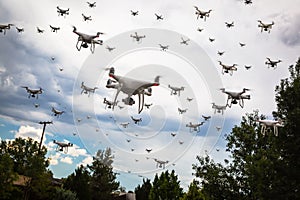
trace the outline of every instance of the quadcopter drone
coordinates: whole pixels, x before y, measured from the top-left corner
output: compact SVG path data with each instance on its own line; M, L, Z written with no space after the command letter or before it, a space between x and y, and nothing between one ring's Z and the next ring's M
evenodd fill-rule
M234 27L234 22L232 21L231 23L227 22L225 22L226 27L229 28Z
M253 66L249 65L246 65L244 66L246 70L248 70Z
M24 32L24 28L20 28L16 27L17 32L20 33Z
M91 93L95 93L95 90L99 88L97 87L92 88L85 85L84 86L84 82L81 83L81 87L82 89L81 94L84 93L84 94L88 94L88 98L89 97Z
M211 42L214 42L216 40L213 38L209 38L210 43Z
M6 30L8 30L12 27L10 26L14 26L14 24L1 25L0 23L0 33L4 32L2 33L5 35L6 34Z
M53 106L51 111L54 113L52 114L58 118L60 118L58 117L64 113L66 112L64 111L60 111L56 109L55 109Z
M144 103L144 95L152 96L152 86L159 86L159 80L160 76L156 76L154 80L154 82L150 82L138 80L130 78L117 75L114 74L115 70L112 66L109 70L109 77L113 78L115 80L109 79L108 79L106 87L109 88L117 89L117 92L115 96L114 101L115 102L120 92L122 91L123 93L128 95L126 99L121 100L127 105L133 105L135 102L131 96L136 95L138 95L139 101L138 114L139 112L140 114L143 109ZM111 109L114 109L114 105L113 108Z
M87 16L82 13L83 20L86 21L92 21L92 20L91 16Z
M188 98L187 96L187 101L190 102L194 99L192 98Z
M199 27L197 29L198 32L202 32L204 29Z
M130 123L128 122L124 123L120 123L121 126L123 126L123 128L127 128Z
M171 136L174 137L176 136L176 133L171 133Z
M219 51L216 53L220 56L221 56L226 52L224 51Z
M182 140L178 141L181 146L184 142L185 141L180 141Z
M135 33L130 35L130 37L132 37L134 42L135 40L137 43L141 43L143 38L147 37L144 35L138 35L136 31Z
M169 47L169 45L165 45L165 46L161 44L159 44L159 45L161 49L161 51L166 51Z
M41 34L42 33L44 33L44 30L43 30L38 27L37 28L37 32Z
M278 136L278 127L283 127L282 121L280 120L257 120L261 125L262 126L261 131L262 135L264 136L267 129L273 128L273 132L275 136Z
M134 11L130 10L131 12L132 17L133 16L137 16L139 12L140 11Z
M28 94L29 92L28 98L32 97L38 99L38 95L43 93L43 89L42 88L36 89L31 89L26 86L22 86L22 88L25 88L27 92Z
M53 143L57 144L56 152L57 151L64 151L64 153L67 153L68 151L68 147L72 147L74 145L71 143L67 143L61 142L54 140L53 139Z
M51 25L49 25L51 29L51 31L57 33L58 30L60 30L60 27L55 27Z
M173 95L177 95L177 93L179 97L180 95L180 91L184 91L184 88L186 87L176 87L169 85L167 86L171 89L171 93L169 94Z
M182 109L178 108L178 110L179 114L183 114L183 113L187 112L188 109Z
M277 68L277 64L283 61L281 60L280 59L276 61L273 61L269 58L265 58L268 60L264 63L268 66L268 68L272 67L270 68L276 69Z
M224 110L226 110L227 105L224 106L218 105L214 103L212 103L212 107L214 110L214 114L215 114L217 113L215 112L220 113L223 115L224 114Z
M216 126L217 131L220 131L222 127L220 126Z
M152 149L146 148L145 151L146 149L147 153L149 153L153 150Z
M131 118L134 122L136 124L140 124L141 121L142 123L142 118L134 118L132 115Z
M219 63L222 67L222 74L227 73L228 73L232 76L233 75L233 71L237 71L237 67L236 69L237 64L230 65L226 65L224 64L220 61L218 61Z
M106 48L109 52L113 51L116 47L114 47L106 46Z
M261 28L261 32L265 31L269 33L270 33L271 28L272 28L275 23L272 21L272 23L267 23L269 24L264 23L260 20L258 20L259 24L259 25L257 26Z
M150 106L154 105L152 103L150 104L146 104L145 102L144 106L148 109L150 109Z
M245 5L252 4L253 3L252 0L246 0L244 1Z
M221 88L220 90L224 93L228 95L226 107L227 105L230 109L232 105L233 104L237 104L239 102L240 107L243 108L244 106L244 99L246 99L250 100L250 95L242 95L247 91L249 91L249 89L245 88L240 92L238 92L226 91L225 88ZM230 99L230 103L229 101Z
M239 42L240 47L243 47L247 44L244 43Z
M96 2L90 3L91 2L87 2L88 6L91 8L97 7L96 6Z
M184 39L182 36L181 39L182 41L179 43L182 44L188 45L188 41L189 43L190 39Z
M196 14L197 15L197 19L199 19L199 17L203 19L205 20L203 21L206 21L206 17L209 17L209 15L212 10L211 9L207 11L203 11L199 10L200 9L196 6L193 7L196 9L195 15Z
M202 116L206 122L207 121L212 117L210 116L206 116L202 115Z
M163 20L163 16L161 15L159 15L155 13L156 19L157 20Z
M107 105L110 110L112 107L117 105L118 103L118 101L114 102L110 101L105 98L104 99L103 103L106 104L105 107L106 110Z
M94 40L100 36L98 35L105 34L101 32L97 32L97 34L95 35L89 35L84 33L78 32L76 27L74 25L73 27L73 32L78 35L78 39L76 45L77 50L80 51L81 49L81 47L86 48L88 48L88 44L91 44L90 49L93 54L95 49L95 44L103 45L103 41L101 40ZM80 44L78 47L79 42Z
M156 168L159 168L157 167L165 169L165 164L166 164L170 161L165 161L159 160L155 158L154 157L154 161L158 164L156 164Z
M57 6L57 8L58 16L62 16L66 17L66 15L69 15L69 8L67 9L62 9L58 7L60 6Z
M185 124L187 125L185 126L190 128L190 132L196 131L197 133L200 132L200 126L204 124L204 122L192 124L194 123L190 122L188 123L190 124Z

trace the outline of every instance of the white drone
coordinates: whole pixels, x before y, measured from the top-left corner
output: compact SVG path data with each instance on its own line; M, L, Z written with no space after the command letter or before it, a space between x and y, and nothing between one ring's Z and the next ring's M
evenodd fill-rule
M154 160L157 164L156 163L156 168L161 168L165 169L165 164L169 163L169 161L157 160L159 159L154 158Z
M264 136L267 129L273 128L273 132L275 136L278 136L278 127L283 127L283 124L281 120L257 120L261 125L262 126L261 131L262 135Z
M233 105L231 104L237 104L239 102L240 107L243 108L244 106L244 99L246 99L250 100L250 95L242 95L247 91L249 91L249 89L245 88L240 92L238 92L226 91L225 88L221 88L220 90L224 93L228 95L227 102L228 103L226 104L229 108Z
M143 38L147 37L144 35L138 35L138 34L136 31L135 33L130 35L130 37L134 38L132 39L139 43L141 43Z
M190 122L189 124L185 124L187 125L185 126L190 128L190 132L196 131L197 133L200 132L200 126L204 124L204 122L192 124L194 123Z
M226 110L227 105L224 106L215 104L216 103L212 103L212 107L214 110L214 114L219 113L221 113L223 115L224 114L224 110Z
M123 128L127 128L130 123L128 122L124 123L120 123L120 124Z
M271 28L272 28L275 23L272 21L272 23L264 23L260 20L258 20L259 24L259 25L257 26L261 28L261 32L265 31L269 33L270 33Z
M103 103L107 105L105 105L105 109L106 109L108 105L109 110L110 109L118 104L118 101L115 102L107 100L105 97Z
M169 85L168 86L171 90L171 95L176 95L180 96L180 91L184 91L184 88L186 87L176 87Z
M272 67L270 68L276 69L277 68L277 64L283 61L281 60L280 59L276 61L274 59L274 61L267 57L266 59L268 60L264 63L268 66L268 68Z
M84 82L82 82L81 85L81 90L82 88L81 94L84 93L84 94L88 94L88 98L90 95L90 93L95 93L95 90L99 88L97 87L92 88L85 85L84 86Z
M43 89L42 88L36 89L31 89L26 86L22 86L22 88L25 88L27 92L28 94L29 92L28 98L32 97L38 99L38 95L43 93Z
M60 111L56 109L55 109L53 106L51 111L54 113L52 114L58 118L60 118L58 117L64 113L66 112L64 111Z
M58 16L62 16L66 17L66 15L69 15L69 10L71 9L67 8L69 9L61 9L58 5L57 8Z
M222 74L227 73L231 72L230 73L231 77L233 75L233 71L237 71L237 67L236 69L237 64L230 65L226 65L224 64L220 61L218 61L219 63L222 67Z
M6 30L8 30L12 27L10 26L14 26L14 24L9 24L5 25L1 24L3 25L0 24L0 33L4 32L2 33L5 35L6 34Z
M188 109L184 109L178 108L179 115L180 114L186 113Z
M207 11L202 11L196 6L193 7L196 9L195 15L196 14L197 15L197 19L199 19L199 17L203 19L205 20L203 21L206 21L206 17L209 17L209 15L212 10L211 9Z
M61 142L54 140L52 141L56 144L57 144L56 152L57 151L64 151L64 153L67 153L68 151L68 147L72 147L74 145L71 143L67 143Z
M88 44L91 44L90 49L93 54L95 50L95 44L103 45L103 41L101 40L96 40L101 34L105 34L101 32L97 32L97 34L95 35L89 35L84 33L78 32L75 26L73 26L73 32L78 35L78 39L76 45L77 50L80 51L81 49L81 47L86 48L88 48ZM80 42L80 46L79 44Z
M152 86L159 86L159 80L160 76L156 76L154 80L154 82L150 82L138 80L130 78L117 75L114 74L115 70L112 66L109 70L109 77L113 78L115 80L109 79L108 79L106 87L109 88L117 89L116 96L115 94L114 102L116 102L118 96L121 91L125 94L128 94L127 98L123 99L122 101L127 105L133 105L135 102L131 96L136 95L138 95L139 101L138 114L139 112L140 114L143 109L144 103L144 95L152 96ZM114 109L114 105L113 108L111 109Z

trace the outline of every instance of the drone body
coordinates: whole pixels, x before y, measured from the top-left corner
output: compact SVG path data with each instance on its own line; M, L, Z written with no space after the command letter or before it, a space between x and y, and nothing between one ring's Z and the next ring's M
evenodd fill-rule
M133 16L137 16L139 13L139 11L136 11L130 10L131 12L132 17Z
M88 6L91 8L97 7L96 6L96 2L90 3L91 2L87 2Z
M22 86L23 89L24 87L29 95L28 94L28 98L32 97L38 99L38 95L43 93L43 92L42 88L36 89L31 89L26 86Z
M127 128L130 123L128 122L124 123L120 123L120 124L123 128Z
M225 111L227 106L225 104L225 106L214 104L216 103L212 103L212 107L214 110L214 114L219 113L221 113L223 116L224 113L224 109Z
M202 18L200 19L204 19L205 22L206 20L206 18L210 16L209 15L212 10L211 9L207 11L202 11L196 6L193 7L196 9L195 15L196 14L197 15L197 19Z
M261 124L262 128L261 127L261 132L263 135L264 136L267 129L273 128L273 132L275 136L278 136L278 127L283 127L282 121L280 120L257 120L257 122L259 122Z
M12 27L10 26L15 26L13 24L9 24L5 25L1 24L3 25L0 24L0 33L3 32L4 36L6 34L6 30L8 30Z
M68 147L72 147L74 145L71 143L67 143L61 142L54 140L52 141L54 142L52 143L57 144L56 152L57 151L64 151L64 153L67 153L68 151Z
M132 115L131 118L134 122L134 123L139 125L142 121L142 118L134 118Z
M143 41L141 40L147 36L143 35L138 35L138 34L136 31L135 33L130 35L130 37L132 37L134 41L138 42L136 43L140 43Z
M106 104L105 106L105 110L107 107L110 109L118 104L118 101L115 102L107 100L105 97L103 103Z
M165 46L161 44L159 44L159 45L161 49L161 51L166 51L169 47L169 45L165 45Z
M171 89L171 93L169 94L173 95L177 95L180 96L180 92L183 91L184 91L184 87L183 86L181 87L177 87L169 85L167 86Z
M91 16L87 16L82 13L83 20L87 22L89 21L93 21L92 20Z
M44 30L39 28L38 26L37 28L37 32L41 34L42 33L44 33Z
M57 33L58 30L60 30L60 27L55 27L51 25L49 25L51 29L51 31Z
M55 109L53 106L51 111L53 112L53 115L57 117L58 119L60 115L61 115L66 111L60 111L56 109Z
M272 21L272 23L264 23L260 20L258 20L259 24L258 27L261 28L261 32L265 31L266 32L270 33L270 31L275 23Z
M88 94L88 98L89 97L91 93L95 93L95 90L99 88L97 87L92 88L85 85L84 86L84 82L82 82L81 85L81 90L82 88L81 94L84 94L82 93L87 94Z
M155 158L154 157L154 161L158 164L156 164L156 168L159 168L157 167L165 169L165 164L166 164L170 161L165 161L159 160Z
M88 48L88 44L90 44L90 50L93 54L95 49L95 44L103 45L103 41L101 40L96 40L101 34L105 34L101 32L97 32L97 34L95 35L89 35L84 33L78 32L76 27L74 25L73 27L73 33L74 33L79 36L78 37L76 45L77 50L80 51L82 47L84 48ZM79 44L80 42L80 46Z
M190 39L184 39L182 36L181 39L182 41L179 43L182 44L188 45L188 41L189 43Z
M148 82L134 79L117 75L114 74L115 71L113 67L111 69L110 67L109 77L114 79L115 80L109 79L108 79L106 87L109 88L117 89L117 92L114 99L114 102L116 102L118 96L121 91L125 94L127 94L127 98L123 99L122 101L127 105L133 106L131 105L135 104L135 102L131 96L138 95L139 101L138 113L139 113L143 110L144 104L144 95L151 96L152 94L152 86L159 86L159 78L161 77L157 76L155 77L154 82ZM114 105L113 108L111 109L114 109Z
M66 15L69 15L69 8L67 9L62 9L58 6L57 5L57 10L58 16L62 16L66 17Z
M144 106L148 109L150 109L150 106L154 105L152 103L148 104L145 103Z
M159 15L156 13L155 12L156 20L163 20L163 16L161 15Z
M17 32L20 33L24 32L24 28L20 28L16 27Z
M240 107L243 108L244 106L244 99L248 99L248 100L250 99L250 95L245 95L243 94L247 91L249 91L249 89L245 88L240 92L238 92L226 91L225 88L221 88L220 90L224 93L228 95L227 102L228 103L226 104L229 108L233 105L231 104L235 104L239 103Z
M179 115L180 114L186 113L188 109L184 109L178 108Z
M109 52L113 51L115 48L116 47L111 47L107 45L106 48Z
M267 68L271 68L276 69L277 68L277 64L283 61L279 59L280 60L274 61L269 58L266 59L268 60L264 63L269 67Z
M228 73L232 76L233 75L233 71L237 71L237 67L236 69L237 64L230 65L226 65L224 64L220 61L218 61L220 65L222 68L222 74L227 73Z
M204 122L192 124L194 123L190 122L189 124L185 124L187 125L185 126L190 128L190 132L193 132L194 131L198 133L199 131L200 133L200 126L204 124Z

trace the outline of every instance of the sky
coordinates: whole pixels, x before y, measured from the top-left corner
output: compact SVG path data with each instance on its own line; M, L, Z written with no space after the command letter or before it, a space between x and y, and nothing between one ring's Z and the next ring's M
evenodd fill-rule
M300 43L299 0L260 1L254 0L252 5L246 5L240 0L185 1L159 0L147 1L143 0L105 1L96 1L96 7L90 8L85 1L58 0L0 1L0 24L15 24L5 34L0 32L0 103L0 136L2 141L20 137L31 137L39 142L43 127L37 122L44 121L53 121L52 125L47 125L43 143L48 149L51 170L57 178L65 177L72 173L77 166L90 164L96 151L112 147L114 158L113 166L121 185L131 191L146 178L153 179L155 174L165 170L175 170L181 182L181 186L186 189L193 178L192 164L197 163L196 156L209 154L215 161L221 162L228 157L225 151L226 146L225 135L231 132L233 126L239 124L242 116L257 109L272 120L271 112L276 109L275 96L275 87L281 79L289 77L288 66L295 64L299 57ZM115 74L147 82L153 82L155 76L160 76L160 85L152 88L152 96L145 96L145 103L152 103L149 109L145 108L138 115L138 97L133 96L136 103L129 107L121 101L127 96L121 92L117 99L122 109L116 106L114 110L105 107L102 99L112 100L116 94L116 90L104 87L109 77L106 68L115 67ZM219 89L240 91L244 88L249 88L250 100L245 100L243 109L238 104L226 109L224 115L214 112L211 103L225 105L227 98ZM72 25L80 32L92 35L103 32L99 39L103 40L103 45L97 45L94 54L87 48L75 49L78 37L73 31ZM200 132L190 131L186 124L203 122L202 115L212 117L200 127ZM66 153L57 151L53 140L73 143ZM33 89L42 88L44 92L37 98L29 98L23 85ZM230 74L223 74L218 61L228 65L237 64L237 70ZM267 23L275 22L269 33L259 29L257 19ZM196 17L194 5L203 11L212 10L206 20ZM265 63L267 56L272 60L282 60L276 69L268 68ZM97 87L96 91L88 97L80 87L82 82L89 87ZM184 88L180 95L171 95L169 85ZM59 17L56 6L65 9L70 8L69 15ZM169 161L164 169L157 167L155 160ZM131 36L136 33L146 36L139 42L135 41ZM52 107L65 112L58 117L51 112ZM143 119L139 125L131 121L131 116ZM92 21L84 22L82 14L91 16ZM60 27L57 33L52 32L49 25ZM224 22L233 22L235 27L227 28ZM170 46L165 52L161 50L159 44ZM179 114L178 108L187 109L187 113ZM139 11L138 16L132 16L130 10ZM155 13L163 16L163 20L156 20ZM15 27L24 28L24 32L18 33ZM128 128L122 128L121 123L130 123ZM182 39L189 39L188 45L182 44ZM46 31L41 34L37 33L37 27ZM217 51L226 51L221 57ZM252 66L249 70L245 70L245 65ZM107 46L116 48L109 52ZM144 149L153 149L149 154ZM243 48L238 43L246 43ZM186 98L194 98L190 103ZM219 132L215 127L222 127ZM215 39L212 43L209 38Z

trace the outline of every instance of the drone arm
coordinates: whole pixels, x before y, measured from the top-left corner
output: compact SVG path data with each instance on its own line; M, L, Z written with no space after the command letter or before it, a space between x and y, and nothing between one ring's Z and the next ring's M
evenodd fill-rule
M117 98L121 90L122 86L122 84L120 84L117 90L117 92L114 99L113 103L112 110L114 110L114 106L115 108Z
M144 94L143 93L139 93L138 95L139 99L139 104L138 113L140 114L143 109L144 103Z

